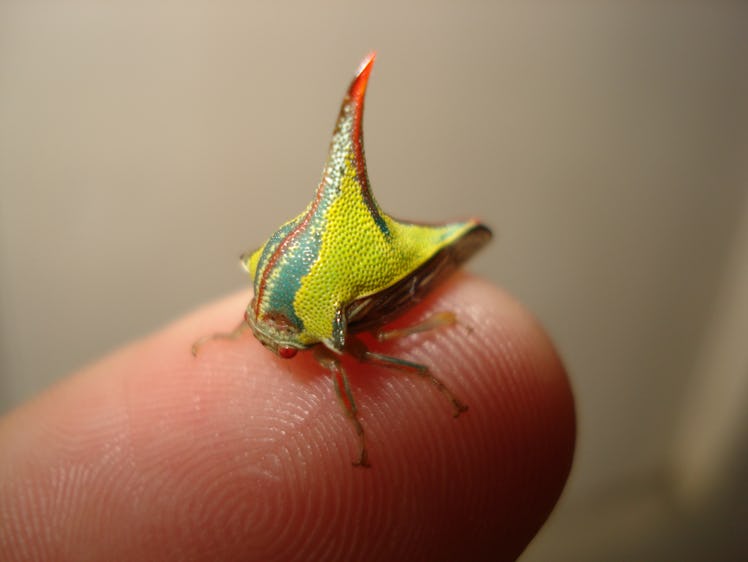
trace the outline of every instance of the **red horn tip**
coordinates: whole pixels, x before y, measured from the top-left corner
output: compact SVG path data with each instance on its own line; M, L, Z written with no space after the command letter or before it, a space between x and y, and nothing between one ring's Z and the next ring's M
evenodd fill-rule
M356 99L362 98L365 92L369 76L376 57L376 51L372 51L363 59L361 63L354 79L349 89L349 95Z

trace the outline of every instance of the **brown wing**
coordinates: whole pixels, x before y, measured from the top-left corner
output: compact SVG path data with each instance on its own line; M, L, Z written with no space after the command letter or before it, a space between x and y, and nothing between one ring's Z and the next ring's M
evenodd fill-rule
M436 286L443 281L491 239L492 233L487 227L477 223L474 228L468 231L455 243L441 250L412 273L393 285L375 294L354 301L345 308L345 317L347 321L347 332L354 333L374 330L390 322L421 301Z

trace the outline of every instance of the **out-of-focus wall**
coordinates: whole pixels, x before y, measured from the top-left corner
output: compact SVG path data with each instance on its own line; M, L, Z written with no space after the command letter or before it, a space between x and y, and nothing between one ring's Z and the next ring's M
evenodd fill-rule
M724 319L726 293L739 300L746 289L730 281L748 261L739 225L748 215L748 63L748 5L736 2L458 2L400 3L300 2L295 5L258 2L35 2L6 0L0 4L0 410L7 410L65 374L214 297L248 283L235 265L237 256L305 206L319 178L339 100L360 59L372 48L379 51L367 98L366 139L370 176L380 204L398 216L426 220L478 214L498 231L497 241L477 259L473 268L510 289L538 314L559 345L574 382L580 420L579 448L571 483L559 510L525 557L529 560L702 559L706 548L719 543L728 561L748 550L741 537L724 536L735 508L691 504L684 517L675 476L684 463L696 463L682 430L715 410L700 408L695 389L710 387L708 366L725 371L714 380L740 380L748 374L739 346L727 346L732 361L708 361L720 328L746 325ZM748 440L731 437L726 448L744 460ZM719 494L731 495L729 477Z

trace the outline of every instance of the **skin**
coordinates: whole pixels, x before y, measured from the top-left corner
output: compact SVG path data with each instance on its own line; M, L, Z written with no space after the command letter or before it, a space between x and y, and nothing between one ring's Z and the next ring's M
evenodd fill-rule
M247 294L236 295L205 308L75 374L0 420L0 549L4 560L264 560L515 560L543 524L560 495L571 466L575 437L574 402L562 363L536 320L511 297L484 281L457 274L394 325L409 325L436 311L452 310L460 325L371 346L381 352L427 364L469 405L469 411L454 420L451 406L437 390L418 377L345 360L369 443L371 470L351 467L357 444L335 396L330 378L308 352L287 361L274 355L247 333L238 341L210 341L195 359L189 352L193 341L211 327L232 326L248 301Z

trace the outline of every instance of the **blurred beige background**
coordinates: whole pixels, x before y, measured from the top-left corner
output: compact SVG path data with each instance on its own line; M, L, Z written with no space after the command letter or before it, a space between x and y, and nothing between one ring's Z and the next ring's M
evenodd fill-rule
M742 560L748 558L745 522L748 515L748 345L748 4L720 2L379 2L366 6L349 2L53 2L0 0L0 411L6 411L76 368L213 298L247 285L236 258L305 206L319 180L340 98L360 59L372 48L380 52L369 86L365 124L367 157L374 191L383 207L398 216L429 221L480 214L499 236L472 267L519 296L544 321L565 358L575 386L580 421L578 453L570 485L558 510L522 560Z

